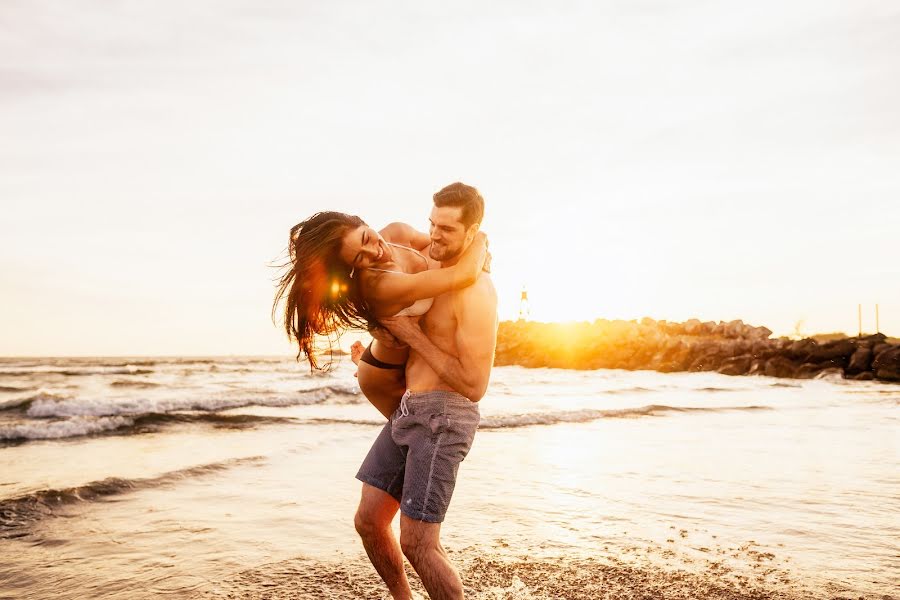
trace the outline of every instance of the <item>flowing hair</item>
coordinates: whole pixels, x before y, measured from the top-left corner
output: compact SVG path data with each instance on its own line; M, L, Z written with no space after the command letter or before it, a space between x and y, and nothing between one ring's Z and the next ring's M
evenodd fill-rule
M297 361L305 354L312 369L321 369L317 359L316 338L324 336L327 340L327 350L331 350L343 331L350 328L366 329L378 324L373 313L361 294L358 278L351 278L351 267L342 260L339 254L343 238L347 232L366 224L357 216L328 211L317 213L291 228L288 249L288 261L280 267L288 269L280 278L272 309L273 322L279 305L284 300L284 326L289 340L296 341L299 347ZM323 370L331 369L332 363L330 358Z

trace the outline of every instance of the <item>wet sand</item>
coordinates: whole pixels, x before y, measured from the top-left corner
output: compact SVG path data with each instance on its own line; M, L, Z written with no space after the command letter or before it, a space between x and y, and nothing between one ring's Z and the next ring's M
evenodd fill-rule
M790 582L782 570L763 565L756 573L742 574L713 561L700 571L631 564L608 557L576 560L561 557L557 560L520 558L489 557L470 549L454 552L448 551L459 568L465 585L466 597L482 600L593 600L606 599L661 600L711 599L724 600L811 600L815 598L852 598L824 590L812 591ZM195 600L244 599L379 599L388 597L387 590L363 554L353 558L330 562L301 557L248 569L221 581L211 583L191 598ZM427 597L416 574L406 565L412 589Z

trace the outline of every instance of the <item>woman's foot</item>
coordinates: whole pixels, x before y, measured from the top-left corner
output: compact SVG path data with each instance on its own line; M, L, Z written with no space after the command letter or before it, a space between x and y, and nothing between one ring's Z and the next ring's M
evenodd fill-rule
M352 344L350 349L351 359L354 364L358 365L360 361L361 357L365 350L365 348L360 341L357 341ZM358 377L358 371L354 373L354 377Z
M358 365L361 357L365 350L365 346L359 341L355 341L352 345L350 349L351 359L353 363Z

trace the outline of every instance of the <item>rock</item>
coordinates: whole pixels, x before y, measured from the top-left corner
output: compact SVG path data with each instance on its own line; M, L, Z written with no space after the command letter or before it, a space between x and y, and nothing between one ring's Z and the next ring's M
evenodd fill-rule
M750 375L764 375L765 373L766 359L754 358L751 363L750 369L747 374Z
M690 319L684 323L684 333L687 335L698 335L702 333L702 325L699 320L695 319Z
M803 362L806 362L813 350L815 350L818 345L816 341L808 338L794 341L787 349L787 353L792 359Z
M723 335L726 337L736 339L743 337L745 328L744 324L742 320L733 320L725 324Z
M683 324L679 323L667 323L664 327L660 325L668 335L681 335L685 333Z
M856 375L870 370L872 359L872 348L866 344L862 346L858 347L851 357L848 365L845 371L847 375Z
M687 370L692 372L703 371L712 371L718 369L724 361L731 357L732 355L727 346L723 344L715 342L707 342L709 343L698 344L696 348L697 351Z
M692 354L691 347L687 344L680 340L676 340L664 353L659 365L658 370L662 372L675 372L687 370Z
M787 358L782 356L775 356L767 361L763 372L766 376L773 377L782 377L780 378L794 377L797 370L797 366L794 362Z
M746 375L750 370L753 359L750 355L742 355L725 360L719 368L717 372L727 375Z
M887 338L886 334L879 333L871 335L857 338L861 344L864 343L868 343L873 346L879 344L884 343Z
M728 344L731 355L733 357L752 354L753 346L753 342L747 339L742 338L733 340Z
M858 346L857 340L850 338L827 342L810 348L809 360L812 362L823 362L827 360L837 360L845 365L849 363L849 360L856 350Z
M880 354L886 351L891 349L893 346L887 343L880 342L873 344L873 359L877 359Z
M750 352L754 358L761 359L767 359L772 357L777 350L777 346L769 340L757 340L752 342L751 348Z
M883 351L876 356L872 364L872 371L877 379L889 381L900 381L900 346L893 346L889 349Z
M750 329L749 336L750 338L756 340L767 340L771 336L772 332L771 330L765 327L756 327Z

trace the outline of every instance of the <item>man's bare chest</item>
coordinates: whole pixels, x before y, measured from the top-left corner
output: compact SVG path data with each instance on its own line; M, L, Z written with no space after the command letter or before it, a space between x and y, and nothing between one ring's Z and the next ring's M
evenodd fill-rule
M431 308L426 314L421 323L423 331L433 341L437 341L437 339L452 339L457 328L457 322L453 306L453 299L454 293L448 293L435 298Z

